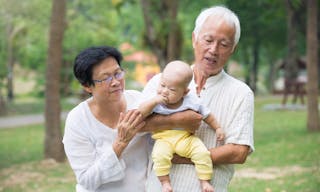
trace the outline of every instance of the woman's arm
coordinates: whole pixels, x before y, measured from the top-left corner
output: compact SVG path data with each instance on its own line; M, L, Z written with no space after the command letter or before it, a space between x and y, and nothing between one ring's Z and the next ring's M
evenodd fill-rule
M122 115L121 120L119 120L118 127L118 134L114 142L96 143L91 140L88 134L85 130L87 130L88 123L84 119L88 119L84 117L79 119L79 113L69 115L66 121L65 131L63 140L65 152L67 156L72 169L75 173L77 180L77 182L85 188L91 190L95 190L103 184L121 180L125 175L125 162L122 160L121 155L123 151L134 136L144 124L139 120L140 116L142 120L141 114L136 111L132 111Z

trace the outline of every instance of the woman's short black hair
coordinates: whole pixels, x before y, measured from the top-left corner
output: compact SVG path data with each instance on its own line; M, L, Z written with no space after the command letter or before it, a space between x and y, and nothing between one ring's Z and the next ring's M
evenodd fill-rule
M74 61L74 65L73 69L75 77L76 77L81 84L85 86L89 86L94 85L94 83L92 79L92 71L94 66L98 65L104 60L109 57L111 57L115 58L119 66L121 67L122 55L116 48L108 46L93 46L95 47L90 47L80 52L76 57Z

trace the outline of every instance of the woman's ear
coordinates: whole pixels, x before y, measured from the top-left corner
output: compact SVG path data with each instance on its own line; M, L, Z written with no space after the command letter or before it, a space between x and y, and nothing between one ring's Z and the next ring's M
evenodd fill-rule
M91 86L83 85L82 86L83 88L87 93L92 94L92 90Z
M186 89L184 93L184 96L188 94L190 90L191 89L187 88Z

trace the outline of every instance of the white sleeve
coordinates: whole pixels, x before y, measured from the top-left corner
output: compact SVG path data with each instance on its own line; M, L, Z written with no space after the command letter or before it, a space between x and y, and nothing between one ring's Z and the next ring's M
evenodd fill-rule
M85 126L84 122L80 120L79 121L80 117L75 118L71 116L68 116L65 127L65 131L63 140L65 152L71 166L75 173L77 181L80 185L89 190L95 190L103 184L123 179L125 172L125 164L123 160L118 159L111 145L106 146L102 146L100 150L104 151L98 158L97 152L97 148L94 143L91 142L87 134L83 130L80 126Z
M234 115L230 114L231 117L234 117L231 122L230 128L229 131L226 136L226 143L232 143L251 146L250 147L250 152L254 151L253 130L253 126L254 104L254 97L252 92L248 92L247 95L246 93L235 108Z

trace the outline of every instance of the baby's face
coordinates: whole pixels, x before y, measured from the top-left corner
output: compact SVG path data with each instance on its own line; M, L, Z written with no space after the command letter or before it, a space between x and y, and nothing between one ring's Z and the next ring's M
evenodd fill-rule
M168 99L168 103L165 104L170 105L172 105L180 102L184 95L186 94L187 90L187 89L184 84L179 81L176 76L174 77L170 76L162 75L157 91L157 94L161 95L167 98Z

